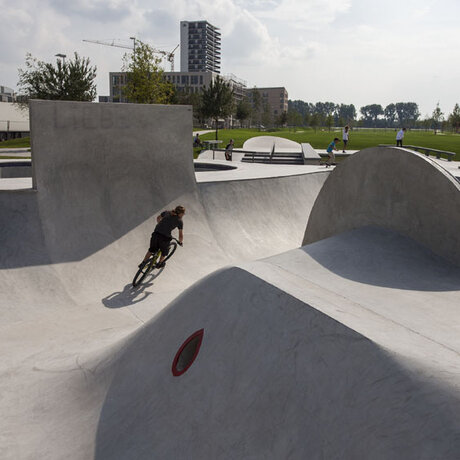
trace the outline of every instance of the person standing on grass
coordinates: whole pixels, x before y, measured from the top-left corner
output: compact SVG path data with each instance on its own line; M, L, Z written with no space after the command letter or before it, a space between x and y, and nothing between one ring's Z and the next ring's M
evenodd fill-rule
M197 133L194 139L193 146L194 148L199 147L201 147L202 149L203 145L202 142L199 136L199 133Z
M346 149L349 138L349 127L350 126L346 125L343 130L342 136L343 144L343 153L346 153L345 150Z
M225 159L228 161L232 161L232 152L234 145L234 140L230 138L230 142L226 145L225 152Z
M328 167L332 165L336 165L335 160L335 156L333 152L334 150L337 151L337 143L341 141L336 137L329 145L326 150L328 154L329 158L329 159L326 163L326 167Z
M402 144L405 132L406 132L406 128L404 126L403 128L399 130L396 136L396 145L400 147L404 146Z

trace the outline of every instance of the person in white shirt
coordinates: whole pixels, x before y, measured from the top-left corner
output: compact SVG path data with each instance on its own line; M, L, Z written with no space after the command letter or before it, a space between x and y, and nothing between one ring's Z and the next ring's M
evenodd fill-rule
M399 130L396 136L396 145L402 147L402 143L406 129L407 128L403 128Z
M345 149L347 145L349 138L349 127L350 126L346 125L343 130L342 141L343 139L343 153L345 153Z

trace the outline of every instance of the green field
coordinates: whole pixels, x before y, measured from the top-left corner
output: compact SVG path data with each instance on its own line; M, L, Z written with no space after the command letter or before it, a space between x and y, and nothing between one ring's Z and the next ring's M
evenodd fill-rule
M325 149L334 137L341 139L341 130L331 131L319 129L315 132L312 128L300 129L295 130L281 129L273 132L261 131L254 129L219 130L219 138L224 146L232 137L235 142L235 147L241 148L244 142L251 137L263 135L272 135L287 138L300 143L307 142L317 149ZM460 134L440 133L435 136L433 132L417 131L407 131L403 142L407 145L413 145L449 151L457 153L455 160L460 161ZM351 131L348 149L353 150L358 150L380 144L395 144L396 130L389 129L385 130L381 129L372 130L367 128L366 130ZM0 142L0 148L30 148L30 138L24 138ZM202 140L215 139L215 132L211 132L201 136ZM194 149L196 155L201 149Z
M295 133L293 130L284 129L273 132L265 132L252 129L219 130L218 136L224 146L232 137L235 142L235 147L241 148L245 140L255 136L265 135L272 135L290 139L299 143L309 142L315 149L326 149L328 145L335 137L342 138L341 130L331 131L319 129L316 132L310 128L303 129L299 128ZM460 134L445 133L434 135L434 132L416 131L409 131L405 133L404 144L409 145L420 146L454 152L457 154L455 160L460 161ZM367 147L377 146L379 144L395 144L396 131L391 129L386 130L380 129L372 130L367 128L366 130L351 131L347 149L352 150L360 150ZM211 132L200 136L201 140L206 140L215 139L215 132ZM341 146L339 142L338 146L339 150Z
M25 137L23 138L13 139L6 141L0 142L0 149L3 148L30 148L30 139L29 137Z

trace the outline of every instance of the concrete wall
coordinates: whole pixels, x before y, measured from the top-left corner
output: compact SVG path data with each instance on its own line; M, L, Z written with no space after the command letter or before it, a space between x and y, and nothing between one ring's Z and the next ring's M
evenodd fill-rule
M374 225L392 229L412 238L431 250L453 262L460 265L460 240L458 233L460 226L460 184L452 175L427 157L409 150L395 147L376 147L362 150L337 167L329 177L317 198L309 219L303 242L307 244L348 230L365 226Z
M31 101L33 183L39 198L41 221L49 241L49 249L54 260L70 260L84 257L109 244L150 217L175 198L196 188L189 134L192 130L191 107L129 104L96 104L73 102Z

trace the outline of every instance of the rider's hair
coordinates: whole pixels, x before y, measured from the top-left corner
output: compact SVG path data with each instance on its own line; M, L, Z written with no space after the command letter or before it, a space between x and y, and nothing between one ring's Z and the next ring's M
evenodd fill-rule
M185 212L185 207L180 205L179 205L172 211L177 215Z

